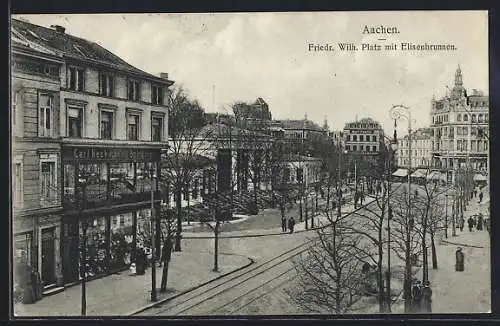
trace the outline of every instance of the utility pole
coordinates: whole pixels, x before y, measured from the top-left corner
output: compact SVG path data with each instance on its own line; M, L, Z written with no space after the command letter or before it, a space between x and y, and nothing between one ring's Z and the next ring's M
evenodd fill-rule
M82 238L80 254L80 264L81 286L81 315L86 317L86 285L87 263L87 236L88 222L84 219L83 215L83 211L85 207L86 195L86 179L79 174L77 181L80 186L81 198L79 201L79 221L81 222L82 230Z

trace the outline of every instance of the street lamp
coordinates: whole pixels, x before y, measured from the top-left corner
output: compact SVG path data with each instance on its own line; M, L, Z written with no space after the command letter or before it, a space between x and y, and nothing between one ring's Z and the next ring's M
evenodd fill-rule
M82 279L81 282L81 315L84 316L86 315L86 281L87 267L86 269L87 261L87 234L88 222L83 219L83 211L85 207L85 196L87 180L82 174L79 174L77 181L79 185L80 191L79 209L79 219L82 224L82 238L80 262L80 274Z
M152 267L151 274L152 279L151 296L151 301L153 302L157 301L156 284L156 259L155 254L156 256L155 249L156 242L155 235L155 211L154 204L155 180L157 177L157 171L155 171L156 164L153 161L151 169L151 222L150 220L151 226L151 269Z
M407 174L407 182L408 186L407 195L407 210L406 237L405 241L406 245L405 252L405 265L404 288L405 308L405 312L410 312L411 308L411 282L412 274L410 256L411 255L410 246L411 241L409 231L411 219L410 196L410 189L411 181L410 177L411 165L411 140L412 124L411 111L409 107L402 105L393 105L390 111L390 116L395 122L395 128L397 125L397 120L406 119L408 122L408 132L409 164Z

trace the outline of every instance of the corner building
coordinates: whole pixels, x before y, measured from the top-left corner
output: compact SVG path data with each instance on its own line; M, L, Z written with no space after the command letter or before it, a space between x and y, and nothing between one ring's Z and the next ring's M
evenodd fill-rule
M61 214L59 251L61 256L61 285L79 281L79 268L82 227L87 226L87 269L89 276L110 273L125 268L130 261L133 250L137 245L151 246L149 233L151 210L151 187L155 195L154 208L160 210L160 190L151 180L155 169L160 170L161 149L167 146L168 109L167 105L168 89L173 83L165 73L155 76L137 69L95 43L66 34L63 27L46 28L20 21L13 21L32 41L56 53L62 59L59 96L54 99L54 106L60 108L52 113L53 126L59 130L60 164L57 174L60 181L58 195L61 200Z

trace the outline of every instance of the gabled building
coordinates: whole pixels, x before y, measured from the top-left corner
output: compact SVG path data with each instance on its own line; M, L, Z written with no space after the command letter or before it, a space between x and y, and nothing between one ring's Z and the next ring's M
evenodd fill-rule
M151 211L151 187L155 188L155 207L159 210L160 199L158 186L152 180L160 161L161 149L168 145L168 114L167 101L169 88L173 83L164 72L158 77L134 67L96 43L70 35L60 26L44 27L13 19L11 28L13 55L13 71L19 71L18 78L24 77L24 70L29 72L23 82L30 86L22 95L23 103L13 102L14 117L24 117L24 126L18 132L31 147L28 156L23 158L23 195L32 197L33 203L39 199L38 209L45 209L44 203L58 212L58 216L47 227L38 225L41 234L38 238L42 263L38 263L44 284L62 286L79 280L79 260L80 238L83 228L87 228L88 275L110 273L125 267L133 254L135 245L148 241L144 238ZM21 63L26 56L24 52L30 52L31 58L44 55L43 64ZM43 84L31 82L33 75L43 76ZM30 185L37 183L31 180L39 180L41 186L35 192ZM26 141L30 137L38 142ZM14 163L14 170L18 169L18 163ZM15 213L14 221L21 215ZM23 113L17 113L22 106Z

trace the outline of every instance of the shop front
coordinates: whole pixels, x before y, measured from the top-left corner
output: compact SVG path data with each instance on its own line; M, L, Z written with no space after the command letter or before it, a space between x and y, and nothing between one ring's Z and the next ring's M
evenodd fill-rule
M153 189L155 210L159 210L160 196L158 185L151 172L160 158L160 149L150 150L103 148L63 148L63 183L65 213L62 220L62 251L64 284L72 283L81 279L80 266L84 235L86 229L86 272L88 277L113 273L127 268L134 259L134 252L137 247L150 247L151 228L151 189Z

